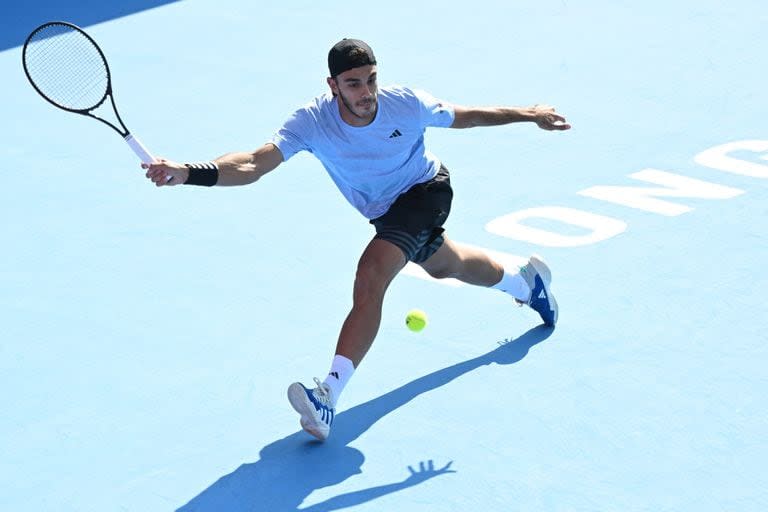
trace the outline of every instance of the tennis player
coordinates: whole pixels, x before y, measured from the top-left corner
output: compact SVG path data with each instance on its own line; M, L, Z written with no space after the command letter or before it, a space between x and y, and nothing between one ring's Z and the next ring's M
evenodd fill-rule
M471 107L455 105L437 99L426 92L401 86L377 87L377 61L369 45L357 39L345 39L332 46L328 56L330 90L294 112L269 142L252 152L228 153L210 162L184 164L162 159L151 165L144 164L147 177L158 186L190 185L211 186L247 185L253 183L300 151L309 151L318 158L344 197L374 226L376 233L361 255L354 280L352 308L342 326L330 370L323 382L315 378L315 387L310 389L297 382L288 386L288 401L299 414L302 428L321 441L328 437L339 397L372 344L380 325L383 299L390 282L409 261L418 264L433 278L455 278L469 284L498 289L535 310L547 326L555 326L559 309L550 289L551 273L544 261L534 254L521 269L507 269L481 251L449 240L442 227L450 212L452 197L449 171L438 158L424 147L424 134L427 127L465 128L531 122L545 130L569 130L570 124L550 106L512 107Z

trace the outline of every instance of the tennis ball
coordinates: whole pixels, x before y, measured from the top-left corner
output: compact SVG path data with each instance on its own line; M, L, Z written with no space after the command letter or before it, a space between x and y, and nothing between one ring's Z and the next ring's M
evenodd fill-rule
M413 309L408 312L406 318L406 325L410 330L414 332L418 332L422 330L426 327L427 323L427 316L425 312L417 309Z

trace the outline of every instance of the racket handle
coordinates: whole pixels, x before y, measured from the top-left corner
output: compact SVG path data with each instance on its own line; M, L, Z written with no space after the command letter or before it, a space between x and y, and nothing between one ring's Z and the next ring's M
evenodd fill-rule
M140 141L131 134L128 134L124 139L134 152L142 161L143 163L150 164L155 162L155 159L143 145Z

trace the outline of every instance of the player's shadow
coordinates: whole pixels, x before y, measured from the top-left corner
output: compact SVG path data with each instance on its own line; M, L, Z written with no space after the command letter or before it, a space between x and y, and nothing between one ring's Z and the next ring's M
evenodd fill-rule
M507 340L494 350L485 354L423 376L379 397L338 414L335 420L331 435L325 443L316 442L301 430L261 449L259 461L242 465L233 472L221 478L178 510L184 512L243 512L247 511L292 512L302 511L327 512L358 505L418 484L430 478L453 471L450 462L442 468L434 468L432 461L408 468L410 472L403 480L334 497L306 508L300 508L302 502L315 490L340 483L360 472L365 457L359 450L348 446L383 417L422 394L436 389L477 368L494 363L504 365L514 364L526 356L530 348L547 339L553 330L539 325L514 340Z

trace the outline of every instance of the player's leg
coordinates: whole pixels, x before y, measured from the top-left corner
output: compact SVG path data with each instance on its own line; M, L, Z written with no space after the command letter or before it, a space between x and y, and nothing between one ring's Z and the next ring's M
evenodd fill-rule
M454 242L446 238L437 251L419 264L434 278L455 278L469 284L495 288L505 292L514 297L518 302L526 304L539 313L545 324L552 326L556 324L558 313L557 303L550 290L551 272L545 262L537 255L531 256L527 264L519 269L505 269L483 252L477 249Z
M342 327L336 349L336 354L346 357L357 367L371 346L379 328L384 295L390 283L407 262L401 248L386 240L374 238L366 248L358 263L353 290L353 306Z
M379 329L384 295L392 280L406 263L406 258L402 249L387 240L374 238L365 249L358 263L353 290L353 306L341 328L334 358L328 376L323 383L316 379L317 388L309 389L297 382L288 387L288 397L291 404L301 416L300 423L305 430L320 440L324 440L328 437L335 412L335 406L341 392L357 367L371 346Z
M477 249L454 242L443 235L444 241L438 250L427 259L419 264L430 276L439 279L454 278L466 283L481 286L490 287L498 283L502 278L504 271L503 267L492 259L485 253Z

